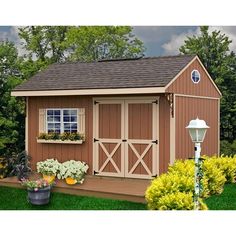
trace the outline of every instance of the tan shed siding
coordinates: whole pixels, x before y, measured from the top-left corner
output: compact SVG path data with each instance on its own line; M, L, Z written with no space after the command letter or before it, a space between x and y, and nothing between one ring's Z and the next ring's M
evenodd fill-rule
M213 97L219 98L220 96L217 90L204 70L196 58L173 83L167 88L166 92L171 93L180 94L184 94L200 96ZM191 79L191 73L194 69L198 70L200 74L201 78L200 82L196 84L193 83Z
M164 94L160 96L159 111L159 158L159 166L160 174L167 171L168 165L170 161L170 111L169 104Z
M208 129L205 139L202 145L202 150L201 155L211 155L218 154L218 129L219 125L218 112L218 99L214 99L194 98L188 97L176 96L176 140L176 159L185 159L193 156L194 150L193 151L194 146L191 140L187 129L185 128L188 124L190 120L198 118L205 120L210 129Z
M72 159L77 160L81 160L87 162L90 167L90 175L92 171L92 134L93 130L92 121L92 97L88 96L84 97L74 96L69 96L67 97L29 97L29 121L29 153L32 157L31 163L34 170L37 162L49 158L56 158L61 162ZM80 145L76 144L75 145L65 144L43 144L37 143L37 139L39 132L39 109L45 109L48 108L85 108L85 129L86 139L84 143Z

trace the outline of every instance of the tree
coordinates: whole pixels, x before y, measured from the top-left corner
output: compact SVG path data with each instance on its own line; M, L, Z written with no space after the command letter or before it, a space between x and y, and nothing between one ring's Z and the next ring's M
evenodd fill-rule
M139 57L143 56L144 50L143 42L132 34L132 27L126 26L69 26L30 26L19 28L19 35L21 39L23 39L25 48L29 53L29 58L34 58L35 61L40 61L46 64L68 60L79 61L96 61L102 59L129 58Z
M77 61L95 61L103 59L131 58L142 57L145 49L142 41L140 40L132 34L132 27L126 26L82 26L78 27L72 27L68 30L67 35L67 44L71 49L70 60Z
M22 82L22 76L19 67L19 63L17 50L12 42L0 42L0 155L8 154L11 152L18 152L24 149L24 103L23 99L19 98L11 97L11 90L18 84Z
M30 53L28 57L33 58L37 61L48 63L48 64L56 62L64 61L66 57L67 50L65 41L67 32L70 27L68 26L29 26L25 27L19 27L19 37L24 40L24 46L26 50Z
M236 137L236 99L235 101L236 93L236 58L235 53L230 51L229 47L232 41L224 34L216 30L211 33L209 31L209 27L203 26L199 28L201 32L200 36L195 36L189 37L185 40L184 45L180 47L180 52L184 54L197 54L203 63L206 67L209 73L215 82L218 86L223 96L221 100L221 139L225 139L229 141L233 141Z

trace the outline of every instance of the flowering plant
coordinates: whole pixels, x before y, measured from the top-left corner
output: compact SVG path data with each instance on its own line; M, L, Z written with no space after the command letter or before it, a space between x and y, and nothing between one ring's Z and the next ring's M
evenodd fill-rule
M22 186L26 187L28 190L35 191L35 192L39 190L40 189L41 189L51 186L51 184L47 183L49 182L43 179L34 180L22 179L21 182Z
M61 164L59 173L57 174L57 178L60 179L65 179L69 177L74 179L77 180L78 183L83 183L84 177L87 172L88 168L89 168L87 164L84 162L72 160L68 161L67 161Z
M37 162L37 172L40 173L44 174L45 175L54 175L56 176L60 168L60 164L61 165L57 160L53 159L47 159L47 160L39 162Z

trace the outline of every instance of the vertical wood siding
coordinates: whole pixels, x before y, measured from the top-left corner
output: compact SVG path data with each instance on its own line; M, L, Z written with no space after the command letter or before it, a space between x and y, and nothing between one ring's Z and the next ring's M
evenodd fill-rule
M193 156L194 152L194 146L191 140L187 129L185 128L188 124L190 120L198 118L205 120L207 124L210 128L208 130L206 134L205 139L202 145L202 149L201 154L211 155L218 154L218 140L219 142L218 131L219 124L218 115L218 99L210 99L196 98L176 96L176 108L175 106L176 112L176 159L185 159Z
M170 93L181 94L185 94L199 96L214 97L219 98L220 96L214 85L212 83L207 74L204 70L200 64L196 59L193 63L189 65L189 66L172 84L167 88L166 92ZM196 84L193 83L191 79L191 73L194 69L198 70L200 74L201 78L200 82Z
M63 96L59 97L29 97L29 103L28 101L29 109L29 118L28 122L29 126L29 131L28 135L29 139L29 153L32 157L31 164L34 170L37 162L49 158L56 158L61 162L72 159L77 160L85 161L90 167L89 173L92 174L92 148L93 126L92 118L93 112L92 105L93 107L92 97L88 96L84 97L74 96L70 96L66 97ZM55 144L39 144L36 139L39 133L39 124L38 126L39 118L39 109L44 109L46 108L85 108L85 130L86 138L85 142L81 145L77 145Z
M159 112L159 168L160 174L167 171L168 165L170 161L170 111L169 104L164 94L163 93L160 97Z

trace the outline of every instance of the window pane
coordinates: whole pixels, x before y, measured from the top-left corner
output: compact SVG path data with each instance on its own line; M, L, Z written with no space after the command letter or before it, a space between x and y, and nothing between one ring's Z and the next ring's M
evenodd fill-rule
M71 122L77 122L77 116L71 116Z
M77 110L71 110L71 115L73 116L77 116Z
M47 115L50 116L48 115L53 115L53 110L47 110Z
M70 111L68 110L63 110L63 116L69 116L70 115Z
M64 122L69 122L70 120L69 116L64 116L63 119Z
M54 115L59 116L60 116L60 110L54 110Z
M48 114L47 119L48 122L53 122L53 116L49 116Z
M54 123L48 123L48 129L54 129Z
M73 130L77 130L77 124L75 123L76 124L71 124L71 129Z
M54 116L54 122L60 122L60 116Z
M67 129L71 130L70 129L70 124L68 123L64 123L64 130Z

